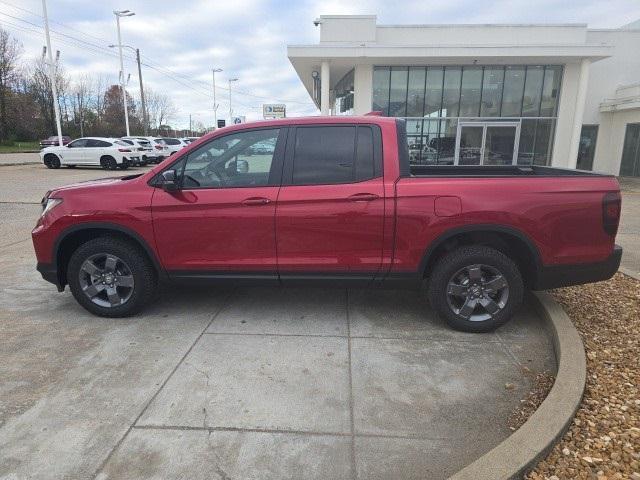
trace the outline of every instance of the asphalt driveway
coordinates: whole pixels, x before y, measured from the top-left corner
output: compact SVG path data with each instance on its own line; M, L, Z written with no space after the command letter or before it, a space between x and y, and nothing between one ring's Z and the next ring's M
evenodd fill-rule
M37 275L29 233L41 208L35 202L44 192L36 189L73 180L105 176L100 170L51 171L35 166L2 167L2 228L0 246L0 477L19 478L274 478L444 478L489 450L510 434L505 420L530 389L535 371L555 371L554 353L541 322L528 306L510 324L491 334L475 335L452 331L432 314L423 297L413 292L268 288L212 289L165 288L154 304L137 318L108 320L89 315L76 304L68 291L60 294Z

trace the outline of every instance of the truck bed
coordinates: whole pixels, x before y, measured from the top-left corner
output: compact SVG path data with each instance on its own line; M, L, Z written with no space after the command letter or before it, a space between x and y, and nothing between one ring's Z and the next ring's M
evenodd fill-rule
M583 176L613 176L589 171L545 166L514 165L494 166L475 166L431 165L409 165L409 176L414 177L430 177L434 176L461 177L503 177L526 176L544 177Z

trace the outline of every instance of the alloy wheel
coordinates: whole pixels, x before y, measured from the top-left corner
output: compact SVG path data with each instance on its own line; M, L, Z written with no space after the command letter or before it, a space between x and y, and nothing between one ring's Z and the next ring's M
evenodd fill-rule
M125 304L132 296L134 289L134 280L132 272L128 265L120 258L112 254L103 253L90 256L83 263L79 272L79 279L81 290L94 304L106 308L112 308Z
M479 322L489 320L505 308L509 297L509 285L504 275L494 267L482 264L474 264L466 266L459 270L452 276L447 285L447 301L453 312L466 320Z

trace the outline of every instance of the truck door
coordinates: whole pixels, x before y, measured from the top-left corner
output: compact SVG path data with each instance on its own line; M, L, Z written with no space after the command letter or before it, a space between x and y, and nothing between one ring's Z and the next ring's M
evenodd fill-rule
M162 261L171 276L177 278L202 278L228 280L272 280L277 283L277 269L275 235L275 208L280 182L287 128L270 127L236 131L216 138L184 156L166 169L175 169L181 188L173 193L156 188L152 202L152 213L156 243Z
M379 127L374 125L333 125L302 125L291 129L286 153L282 187L279 194L276 210L276 237L279 275L282 282L334 278L369 281L373 278L382 263L384 208L384 189L383 185L381 135Z

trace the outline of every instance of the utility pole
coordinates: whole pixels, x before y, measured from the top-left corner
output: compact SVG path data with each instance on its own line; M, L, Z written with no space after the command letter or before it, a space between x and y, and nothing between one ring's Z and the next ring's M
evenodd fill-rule
M218 105L216 102L216 92L215 73L219 72L223 72L221 68L215 68L213 69L212 70L212 75L213 95L213 99L214 121L214 125L213 130L217 129L217 113Z
M121 91L123 99L124 111L126 130L126 135L130 136L127 101L126 97L125 82L123 59L122 44L120 26L120 17L131 16L135 15L135 13L128 10L119 11L115 10L113 12L116 17L117 27L118 43L120 66L120 73Z
M148 137L148 124L149 124L147 116L145 96L144 95L143 82L142 78L141 67L140 52L138 48L136 48L136 57L138 69L139 81L141 100L143 114L144 130L144 135Z
M228 80L229 87L228 91L229 95L229 124L231 125L233 122L232 98L231 93L232 95L231 83L234 82L238 81L238 78L233 78Z
M79 92L77 95L79 109L80 125L80 136L84 138L83 127L83 106L81 103L81 96Z
M45 32L47 48L49 74L52 92L57 131L58 136L59 146L63 147L62 131L61 129L60 114L58 102L58 94L55 80L56 72L52 54L47 9L46 4L46 0L42 0L43 13L45 28Z
M192 116L193 115L189 114L189 136L192 136Z

